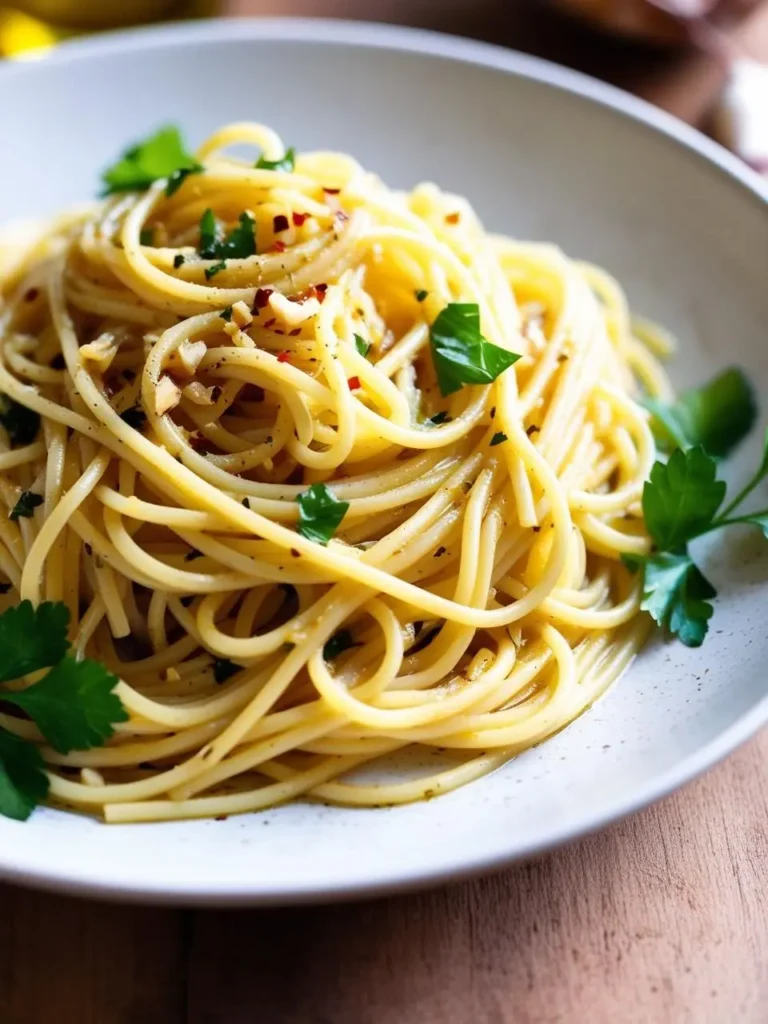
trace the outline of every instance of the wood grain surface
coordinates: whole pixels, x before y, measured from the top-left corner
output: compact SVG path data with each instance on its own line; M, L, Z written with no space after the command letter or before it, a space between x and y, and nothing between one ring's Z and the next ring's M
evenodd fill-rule
M105 905L0 886L0 1024L433 1024L768 1024L768 732L699 780L646 812L537 861L488 878L433 892L347 906L263 911L184 911ZM722 72L705 58L608 45L605 40L551 19L541 4L504 0L228 0L229 13L320 14L405 22L492 39L553 57L629 87L690 120L699 120L712 101ZM768 50L768 5L744 37Z
M344 906L256 911L182 911L106 905L0 887L0 1020L5 1024L440 1024L762 1024L768 1020L768 732L705 776L656 806L604 831L539 860L487 878L432 892Z

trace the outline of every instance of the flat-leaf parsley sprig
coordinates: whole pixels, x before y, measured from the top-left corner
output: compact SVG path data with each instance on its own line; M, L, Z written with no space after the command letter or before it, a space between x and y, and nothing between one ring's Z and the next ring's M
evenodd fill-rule
M768 434L766 430L761 461L749 481L725 507L726 483L717 479L717 456L726 456L750 430L758 411L750 387L741 371L729 369L698 390L685 392L672 407L650 402L655 432L662 442L677 441L681 446L674 449L667 462L656 461L644 486L642 504L646 527L654 545L648 556L624 555L624 562L634 571L644 571L642 606L661 627L690 647L700 647L706 635L716 591L692 559L687 546L696 538L734 524L756 524L768 539L768 509L738 514L744 502L768 475Z
M0 614L0 685L47 668L48 672L41 680L21 690L0 690L0 701L22 709L35 723L47 742L60 754L101 746L114 732L114 723L127 721L129 716L114 690L120 680L100 663L89 659L77 660L72 656L67 635L69 612L62 602L46 602L35 607L28 600ZM48 794L49 782L38 746L0 726L0 814L18 820L26 820L35 808Z

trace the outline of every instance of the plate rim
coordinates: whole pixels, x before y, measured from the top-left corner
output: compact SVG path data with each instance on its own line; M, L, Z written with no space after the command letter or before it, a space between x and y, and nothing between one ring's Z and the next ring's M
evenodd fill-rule
M581 97L660 135L716 169L751 197L768 205L768 182L732 154L690 126L641 99L580 72L511 49L432 31L368 22L305 18L225 18L216 20L135 28L66 42L37 61L16 61L0 67L0 85L37 74L36 68L59 66L112 54L208 43L260 40L303 42L381 49L402 53L419 53L501 71ZM631 797L614 797L600 813L585 813L579 823L561 831L555 826L511 852L496 849L432 869L391 868L366 881L272 885L255 877L253 885L169 884L143 879L132 882L91 878L74 868L24 868L7 848L0 850L0 880L39 889L120 901L153 904L200 906L305 904L367 898L431 887L502 869L513 863L529 859L601 829L665 797L725 758L768 722L768 693L726 730L680 762L648 779Z

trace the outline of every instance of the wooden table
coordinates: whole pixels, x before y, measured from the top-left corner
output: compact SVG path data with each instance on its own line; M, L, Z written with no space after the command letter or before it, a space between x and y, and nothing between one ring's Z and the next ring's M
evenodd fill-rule
M180 911L104 905L0 887L0 1024L433 1024L766 1024L768 1016L768 734L763 734L702 779L642 814L547 857L487 879L421 895L337 907L260 911ZM604 75L646 95L693 121L705 114L720 72L703 58L654 55L625 45L614 49L579 30L565 36L543 14L509 0L324 0L230 0L231 11L292 14L321 13L404 21L507 41ZM768 18L762 17L763 43L768 44ZM751 30L750 41L761 39L760 29Z

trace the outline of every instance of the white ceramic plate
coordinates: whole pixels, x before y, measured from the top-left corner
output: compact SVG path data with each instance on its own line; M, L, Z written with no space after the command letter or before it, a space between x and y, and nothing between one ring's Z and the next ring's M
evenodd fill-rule
M317 21L237 21L136 32L72 44L37 64L0 67L0 221L38 215L95 194L98 172L129 142L164 122L178 121L195 142L223 121L254 118L274 125L291 145L348 150L397 187L431 179L470 197L489 228L516 236L556 240L569 252L598 262L619 275L635 308L673 328L682 342L672 373L679 384L695 382L725 363L743 363L765 395L768 381L768 189L736 160L694 132L640 102L587 78L515 53L447 37L398 29ZM768 546L752 534L736 532L704 553L708 573L721 591L711 635L699 652L655 641L604 700L564 732L485 780L426 804L383 810L346 810L303 804L225 821L107 827L73 815L42 809L26 825L0 819L0 877L36 885L115 897L190 903L272 903L336 898L415 887L489 869L552 847L653 801L723 757L768 719L767 684ZM727 469L736 478L757 455L757 437Z

